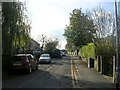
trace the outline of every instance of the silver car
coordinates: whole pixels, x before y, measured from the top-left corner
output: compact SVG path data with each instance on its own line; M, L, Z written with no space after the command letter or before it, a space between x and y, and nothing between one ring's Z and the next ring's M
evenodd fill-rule
M51 63L51 59L50 54L42 54L39 59L39 63Z

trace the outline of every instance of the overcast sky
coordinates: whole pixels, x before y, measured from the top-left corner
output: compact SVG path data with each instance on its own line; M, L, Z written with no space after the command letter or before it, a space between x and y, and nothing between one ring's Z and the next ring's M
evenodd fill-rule
M42 34L51 36L55 36L56 37L60 40L61 48L64 48L64 46L66 43L65 39L62 34L64 33L64 30L65 26L69 24L69 20L70 14L72 11L72 10L76 8L76 9L81 8L82 8L84 12L86 9L91 10L94 8L96 8L101 5L107 10L114 12L114 4L113 2L114 0L83 0L26 0L27 3L27 7L29 14L30 19L32 23L31 26L32 26L31 33L32 38L35 38L33 39L38 40L38 36ZM102 2L103 1L105 2Z

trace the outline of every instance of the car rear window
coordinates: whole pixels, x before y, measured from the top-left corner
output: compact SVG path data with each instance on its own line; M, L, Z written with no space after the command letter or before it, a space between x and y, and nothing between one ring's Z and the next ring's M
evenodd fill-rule
M12 60L15 61L24 61L26 58L26 56L14 56Z

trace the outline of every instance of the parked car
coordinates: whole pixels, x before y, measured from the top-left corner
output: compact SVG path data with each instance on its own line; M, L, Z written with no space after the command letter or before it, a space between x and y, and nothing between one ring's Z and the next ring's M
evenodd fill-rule
M51 59L50 54L42 54L39 59L39 63L51 63Z
M65 52L61 51L61 56L66 56Z
M61 51L58 49L54 50L54 51L52 55L53 58L62 58Z
M12 58L11 63L11 67L10 67L12 71L17 70L17 71L20 70L27 71L25 72L31 73L34 69L37 70L38 68L38 61L35 59L34 58L32 54L16 54L18 55L14 55Z
M62 48L61 53L62 56L66 56L67 54L67 50L63 49Z

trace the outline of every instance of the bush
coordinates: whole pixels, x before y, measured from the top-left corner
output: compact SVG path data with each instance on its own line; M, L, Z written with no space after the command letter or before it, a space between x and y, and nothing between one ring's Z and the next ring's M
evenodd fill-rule
M83 57L87 58L91 58L95 59L95 45L93 43L89 43L88 45L82 47L81 50L81 55L82 59Z

